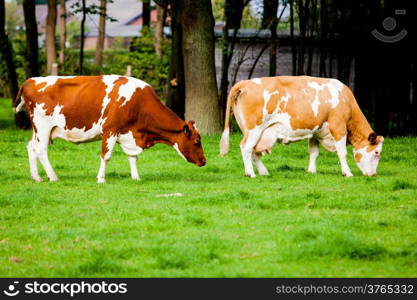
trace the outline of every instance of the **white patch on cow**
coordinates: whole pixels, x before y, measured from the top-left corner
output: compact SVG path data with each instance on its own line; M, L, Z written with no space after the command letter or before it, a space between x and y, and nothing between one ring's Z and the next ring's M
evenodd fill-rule
M187 161L186 157L180 152L182 151L180 151L177 143L176 142L173 146L173 147L182 158L186 161Z
M338 80L334 79L330 79L328 83L327 82L327 86L331 95L331 98L326 101L329 102L330 102L332 106L332 108L334 108L339 104L340 100L339 95L343 89L344 85Z
M316 118L318 114L318 110L320 103L319 96L319 92L326 88L326 85L319 85L318 83L314 82L310 82L309 81L308 86L316 90L315 93L315 97L312 103L311 102L311 107L315 116Z
M124 134L120 134L118 138L118 141L125 154L129 156L136 156L143 152L143 150L141 147L137 146L135 139L131 131L128 132Z
M284 108L286 108L287 105L289 100L291 97L291 96L288 92L283 96L281 98L280 103L278 103L278 108L283 101L285 104Z
M251 81L257 84L261 85L262 83L261 79L259 78L255 78L251 79Z
M334 108L339 104L340 100L339 95L343 88L343 84L338 80L334 79L330 79L327 83L321 85L314 81L308 83L308 86L314 89L315 89L315 97L314 99L311 103L311 107L315 116L316 117L317 117L319 109L320 102L319 95L320 91L325 90L323 89L328 88L331 98L329 99L322 99L328 103L330 103L332 108Z
M35 81L35 85L39 85L45 83L46 81L46 85L40 89L39 88L38 92L42 92L46 90L45 89L55 84L58 79L70 79L76 77L74 76L48 76L44 77L32 77L31 79Z
M53 111L51 115L46 115L46 109L44 109L45 103L39 103L35 105L33 113L33 121L38 131L42 131L45 129L49 131L52 128L56 126L61 127L65 127L66 122L65 117L61 112L63 106L59 105L55 106Z
M194 129L198 132L198 130L196 124L194 123L193 125Z
M104 75L102 78L103 82L106 86L105 93L105 95L103 99L101 113L101 115L102 117L107 106L111 100L109 96L114 87L114 83L120 78L120 76L114 75Z
M123 107L126 103L130 101L132 96L138 87L139 88L143 89L147 86L149 86L150 85L141 80L135 78L129 77L125 77L128 81L124 84L119 87L118 96L117 102L118 101L123 97L125 98L124 102L119 106Z
M264 89L263 96L264 99L263 112L264 117L268 114L267 107L268 104L273 94L274 95L279 94L279 92L278 91L270 92L268 90Z

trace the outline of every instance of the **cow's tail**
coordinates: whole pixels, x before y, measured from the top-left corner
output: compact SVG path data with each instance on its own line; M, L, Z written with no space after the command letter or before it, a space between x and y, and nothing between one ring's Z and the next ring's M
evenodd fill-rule
M16 98L15 99L14 103L14 107L13 109L15 114L19 113L22 109L25 103L25 101L23 97L22 96L24 87L22 85L19 90Z
M230 133L229 122L230 112L232 103L236 100L240 93L240 86L238 85L234 85L228 95L227 100L225 115L224 132L223 130L222 136L220 142L220 155L223 157L228 153L229 149L229 137Z

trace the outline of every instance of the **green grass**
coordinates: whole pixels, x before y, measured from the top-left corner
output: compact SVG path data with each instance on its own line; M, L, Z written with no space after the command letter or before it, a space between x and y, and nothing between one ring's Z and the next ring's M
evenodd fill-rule
M305 172L308 163L307 142L301 142L287 146L275 146L272 155L263 158L272 176L252 179L244 177L239 148L240 135L231 136L231 153L223 159L218 156L218 135L202 137L208 164L202 168L186 163L169 147L158 145L146 151L139 157L138 166L142 181L131 181L127 159L118 146L108 166L106 185L98 185L95 178L99 165L100 143L75 145L58 139L50 147L49 158L61 181L36 183L30 179L25 146L32 132L15 130L12 125L9 101L1 100L0 105L0 276L100 277L104 276L123 277L294 277L379 277L394 276L415 277L417 273L417 138L387 138L378 171L378 176L372 178L361 176L352 159L350 150L349 164L355 176L351 178L342 178L336 154L322 150L317 162L318 174L314 175ZM157 195L170 193L183 193L178 197L161 197ZM44 171L41 176L46 179Z

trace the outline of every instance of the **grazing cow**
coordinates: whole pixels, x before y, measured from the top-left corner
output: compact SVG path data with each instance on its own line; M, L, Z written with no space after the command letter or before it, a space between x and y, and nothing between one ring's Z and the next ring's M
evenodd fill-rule
M130 165L132 178L138 181L139 177L137 170L136 159L138 154L157 143L163 143L173 147L186 161L202 166L206 164L200 137L194 121L185 122L160 102L153 88L145 82L131 77L112 75L102 76L54 76L29 78L20 89L16 102L22 99L14 111L19 112L25 104L33 129L33 136L27 146L31 176L36 181L41 181L37 168L37 159L39 159L45 170L50 181L54 181L58 179L48 159L47 151L49 142L57 137L75 143L82 143L102 139L101 163L97 178L99 183L105 183L105 167L110 158L115 144L119 143L123 151L127 154Z
M353 176L346 161L346 143L352 143L355 161L362 173L369 176L375 175L382 149L383 137L378 135L373 131L358 105L350 89L338 80L303 76L279 76L240 81L233 86L228 96L225 120L225 127L220 143L220 155L225 156L229 148L229 118L231 105L236 120L244 136L240 146L245 168L245 176L255 177L252 161L254 162L260 175L268 175L268 171L259 158L265 153L271 153L271 149L277 141L286 144L304 139L309 139L309 150L310 158L308 172L316 173L316 159L319 153L319 143L327 150L332 152L336 151L340 161L343 176Z

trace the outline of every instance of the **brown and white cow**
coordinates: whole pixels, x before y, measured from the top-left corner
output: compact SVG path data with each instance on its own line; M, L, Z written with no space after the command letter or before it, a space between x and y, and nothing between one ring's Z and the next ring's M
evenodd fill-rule
M259 158L265 153L271 153L271 149L277 141L286 144L304 139L309 139L309 150L310 158L308 172L316 173L316 159L319 153L319 143L327 150L332 152L336 151L340 161L343 176L352 176L346 160L347 151L345 144L349 143L353 145L354 158L359 168L364 175L375 176L382 149L383 137L378 135L373 131L358 105L350 89L338 80L303 76L280 76L251 79L242 81L233 86L228 96L224 130L220 143L220 155L225 156L229 149L229 123L230 107L232 107L237 122L244 136L240 146L244 164L246 176L255 177L252 161L254 162L260 175L268 175L268 171Z
M132 178L138 181L139 177L137 170L136 159L138 154L157 143L163 143L173 147L186 161L202 166L206 163L201 143L201 139L193 121L185 122L169 109L161 103L152 87L143 81L131 77L112 75L102 76L75 76L67 77L59 76L37 77L26 80L19 92L16 102L22 99L14 111L19 112L25 104L33 127L33 136L27 146L29 158L31 176L36 181L41 181L37 167L38 158L45 170L50 181L54 181L58 179L48 159L47 150L51 139L60 138L75 143L82 143L102 139L101 163L97 178L99 183L105 183L105 167L110 158L115 144L119 143L123 151L127 154L130 165Z

